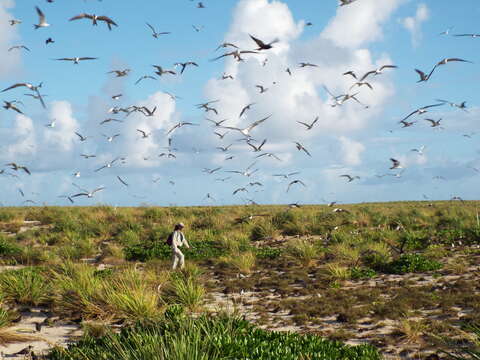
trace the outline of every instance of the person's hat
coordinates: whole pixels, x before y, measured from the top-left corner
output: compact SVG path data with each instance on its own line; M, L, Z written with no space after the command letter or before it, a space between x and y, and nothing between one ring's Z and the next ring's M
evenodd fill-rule
M181 222L176 225L179 227L183 228L186 226Z

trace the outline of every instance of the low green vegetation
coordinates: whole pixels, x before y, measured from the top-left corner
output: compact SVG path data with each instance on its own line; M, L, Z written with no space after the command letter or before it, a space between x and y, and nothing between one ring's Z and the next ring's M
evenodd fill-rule
M378 359L378 352L370 347L346 347L333 340L365 340L358 326L372 326L364 332L371 335L384 321L395 322L394 332L374 339L371 343L380 348L400 344L433 344L432 335L463 338L458 322L480 323L480 289L477 275L480 256L480 226L477 222L478 202L403 202L405 203L339 205L349 212L335 213L328 206L308 206L292 209L281 206L253 206L170 208L114 208L106 206L61 208L52 207L0 208L0 267L0 292L0 342L16 341L15 335L7 331L24 308L39 307L68 323L80 323L86 334L81 342L65 351L58 349L51 355L51 359L137 359L161 358L170 359L294 359ZM186 224L185 233L192 249L185 249L186 267L181 271L171 271L171 250L165 241L174 224L180 221ZM223 310L237 310L248 316L252 324L230 318L210 317ZM303 332L314 332L320 336L279 333L260 330L259 325L269 329L293 327ZM109 331L113 322L124 327L120 334ZM253 356L252 349L260 351Z
M343 360L377 360L381 358L378 352L374 347L367 345L351 347L336 341L330 341L314 335L303 335L288 333L272 332L259 329L242 320L225 317L214 318L203 316L196 319L182 317L179 319L175 317L155 324L132 327L123 329L120 334L111 333L100 338L86 337L76 345L70 346L67 350L56 349L47 358L51 360L95 360L100 359L123 360L131 359L186 360L222 360L232 359L245 360L249 359L264 360L272 360L276 359L289 360L307 359L316 360L328 360L332 359Z

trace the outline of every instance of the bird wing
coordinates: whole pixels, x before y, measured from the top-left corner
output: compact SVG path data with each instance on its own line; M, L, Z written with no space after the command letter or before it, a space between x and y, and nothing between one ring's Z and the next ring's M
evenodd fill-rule
M145 24L151 29L154 34L156 34L156 32L153 26L148 23Z
M19 87L24 86L28 87L26 83L17 83L1 91L2 92L3 92Z
M419 75L421 79L424 79L426 76L426 74L422 71L418 69L415 69L415 70Z
M248 128L249 131L253 129L255 127L262 123L271 117L273 115L270 115L266 117L255 122L251 124Z
M45 16L44 14L38 6L35 7L37 13L39 17L39 23L41 23L45 22Z
M100 21L105 21L107 24L112 25L118 26L112 19L106 16L99 16L96 18Z
M92 195L99 191L101 191L105 189L105 187L100 187L92 191Z
M361 77L360 82L361 82L366 79L369 75L376 73L376 72L377 71L373 70L371 71L370 71L366 73Z
M383 65L379 70L381 71L387 68L398 68L397 66L393 65Z
M79 60L95 60L99 58L96 57L80 57Z
M358 79L357 78L356 74L352 71L348 71L342 74L345 75L351 75L354 79Z
M73 198L81 196L88 196L88 194L86 193L80 193L70 196L70 198Z
M261 40L252 36L253 35L249 35L252 40L261 48L266 46L266 44Z
M128 183L127 183L119 176L117 176L117 179L123 184L128 187L129 186Z
M83 13L78 15L77 15L69 19L69 21L72 21L82 19L84 18L93 19L93 16L89 14Z
M306 148L302 146L302 150L309 156L311 156L311 155L307 149Z
M310 125L306 123L299 121L296 122L299 123L307 127L307 128L311 126Z

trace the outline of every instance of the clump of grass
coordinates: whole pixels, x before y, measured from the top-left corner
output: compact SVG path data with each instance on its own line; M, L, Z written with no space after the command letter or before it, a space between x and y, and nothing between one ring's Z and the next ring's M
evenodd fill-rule
M131 268L119 274L109 281L103 281L102 289L104 301L107 303L110 310L117 318L123 318L133 322L137 321L140 322L155 321L159 319L163 312L159 305L161 300L157 289L153 288L150 284L139 272Z
M205 295L205 289L197 277L187 276L181 273L173 273L172 276L170 287L167 291L168 296L172 302L183 306L193 312L198 310L202 305Z
M404 319L400 321L397 330L401 335L401 338L407 343L418 343L423 335L427 328L426 324L422 320L408 319Z
M45 304L50 298L50 292L51 288L49 282L46 278L38 269L32 268L25 268L23 269L7 271L0 274L0 289L3 294L6 301L23 305L32 306L36 306L40 304Z
M232 266L240 272L244 274L248 274L251 273L256 263L256 257L255 253L251 251L247 251L242 253L238 252L227 257L223 257L224 261L229 265Z
M105 310L106 303L101 300L102 286L102 277L96 276L94 268L86 264L76 264L67 262L52 272L54 280L54 286L56 290L55 303L57 310L63 313L72 314L80 313L86 318L108 317Z
M253 241L259 241L274 238L278 236L278 231L276 227L270 221L266 221L263 223L261 223L254 226L251 231L250 239Z
M346 266L336 263L329 263L331 264L327 264L325 268L328 274L332 277L337 280L347 280L351 277L351 273L349 268Z
M309 241L301 239L297 239L299 240L294 240L289 243L287 249L288 253L293 257L303 263L304 265L309 266L313 265L314 261L319 257L321 253L319 248L314 244Z

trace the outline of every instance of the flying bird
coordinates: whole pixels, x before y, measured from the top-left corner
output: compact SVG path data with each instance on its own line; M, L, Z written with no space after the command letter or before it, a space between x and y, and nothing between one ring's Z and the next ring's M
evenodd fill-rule
M117 175L117 179L124 185L127 187L130 185L124 181L121 177Z
M246 111L251 109L251 106L255 105L255 103L251 103L243 107L239 115L239 118L243 117L242 116Z
M425 106L420 108L413 111L401 120L400 122L402 122L406 120L410 117L416 114L420 115L425 113L428 112L428 109L444 105L444 103L440 103L438 104L434 104Z
M257 121L256 121L249 126L245 128L241 129L236 127L230 127L222 126L222 128L239 131L239 132L247 138L251 138L250 132L257 126L264 122L272 116L273 115L270 115L266 117Z
M145 24L150 28L152 32L152 36L157 39L158 38L160 37L158 36L170 34L172 33L168 32L157 32L153 26L148 23Z
M35 8L38 16L39 17L39 21L38 24L34 24L34 28L37 29L50 26L51 25L47 23L46 18L44 14L39 7L36 6Z
M176 75L176 72L172 70L165 70L160 66L156 65L152 65L153 67L157 69L158 70L154 73L160 76L164 75L162 74L167 74Z
M15 103L19 103L19 102L15 100L13 101L3 101L4 103L3 108L7 110L11 109L11 110L15 111L20 114L24 114L23 113L15 104Z
M74 65L75 64L79 64L80 61L91 60L96 60L99 58L93 57L75 57L71 58L58 58L53 60L62 61L72 61Z
M96 193L105 189L105 187L100 187L91 191L82 189L80 190L83 191L83 192L70 196L72 199L76 197L85 196L88 198L92 198L94 195Z
M290 182L287 188L286 192L289 192L291 186L297 184L303 185L305 187L307 186L300 180L294 180Z
M390 170L395 169L402 169L402 167L400 161L397 160L393 158L390 158L391 163L392 161L392 166L389 168Z
M6 166L10 166L11 170L16 171L22 170L29 175L31 175L31 173L27 167L19 165L13 162L5 165Z
M274 47L272 45L280 41L278 40L280 39L276 39L270 42L271 43L266 43L259 39L251 35L249 35L250 37L258 46L258 47L256 50L262 51L260 50L268 50Z
M294 142L294 143L296 146L297 150L302 151L304 151L307 155L311 157L311 155L309 151L300 143L298 142Z
M174 126L165 134L168 135L178 129L184 126L198 126L198 124L196 124L189 122L180 122Z
M180 74L184 74L183 73L187 66L193 66L197 67L199 66L196 62L190 61L183 63L176 63L175 62L174 67L176 67L180 66L181 68Z
M297 123L298 123L305 126L307 130L307 131L312 129L316 122L318 121L319 117L317 116L312 123L309 124L304 122L297 121Z
M345 177L349 183L352 182L357 179L359 180L361 178L358 176L353 176L346 174L342 175L339 176L341 177Z
M97 24L98 26L98 21L102 21L106 23L110 31L111 29L112 31L112 25L117 26L119 26L112 19L107 16L98 16L93 14L93 15L85 13L83 13L69 19L69 21L71 21L83 19L88 19L92 20L92 25L96 26Z

